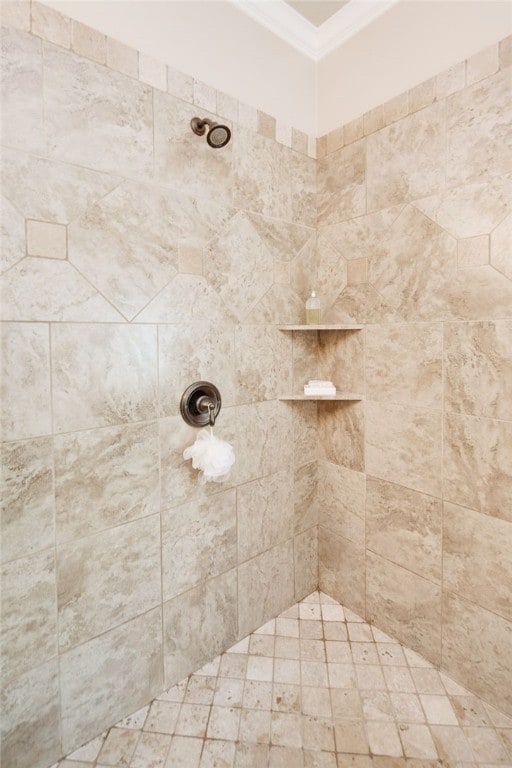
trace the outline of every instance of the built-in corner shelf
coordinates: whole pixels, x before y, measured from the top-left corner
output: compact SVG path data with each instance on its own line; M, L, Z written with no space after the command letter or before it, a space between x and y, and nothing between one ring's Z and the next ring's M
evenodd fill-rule
M338 391L335 395L316 395L294 394L282 396L278 398L283 401L327 401L350 402L360 401L364 399L362 395L354 393ZM348 324L309 324L281 325L277 328L282 331L355 331L362 330L365 326L357 324Z
M362 330L365 326L356 324L316 324L312 325L308 324L299 324L295 325L281 325L277 328L282 331L327 331L331 330L335 331L352 330Z
M364 399L362 395L354 393L344 392L338 392L334 395L314 395L296 394L281 396L279 396L279 400L286 401L360 401Z

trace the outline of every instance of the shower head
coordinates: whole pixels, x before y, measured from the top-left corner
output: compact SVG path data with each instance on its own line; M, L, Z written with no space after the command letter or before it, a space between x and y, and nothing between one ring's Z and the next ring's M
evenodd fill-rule
M206 133L206 128L208 125L207 141L210 146L214 148L221 148L227 145L231 137L231 131L227 126L216 123L208 119L201 119L195 116L191 121L191 128L196 135L202 136Z

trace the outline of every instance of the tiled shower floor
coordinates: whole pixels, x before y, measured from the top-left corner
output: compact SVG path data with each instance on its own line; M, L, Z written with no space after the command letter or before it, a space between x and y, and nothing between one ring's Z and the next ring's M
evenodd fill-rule
M214 768L350 768L469 768L512 765L512 721L458 685L414 653L321 593L315 592L166 692L151 703L58 763L59 768Z

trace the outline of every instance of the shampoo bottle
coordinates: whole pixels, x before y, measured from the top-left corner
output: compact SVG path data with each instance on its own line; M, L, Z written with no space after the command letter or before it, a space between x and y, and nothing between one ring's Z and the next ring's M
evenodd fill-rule
M306 324L310 325L319 324L320 322L320 302L317 296L315 291L313 290L310 295L306 302L305 309L306 307Z

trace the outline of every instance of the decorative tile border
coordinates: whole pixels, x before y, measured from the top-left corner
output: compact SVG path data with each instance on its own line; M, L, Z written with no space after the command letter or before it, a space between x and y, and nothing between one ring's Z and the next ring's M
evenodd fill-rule
M236 123L265 137L274 140L298 153L315 159L317 146L316 139L239 100L232 96L173 68L96 30L70 18L35 0L15 0L2 3L2 24L28 32L42 39L151 86L217 115L231 122Z
M316 157L320 159L334 152L397 121L486 78L507 67L512 65L512 35L483 50L466 60L457 64L367 112L363 115L318 138Z

